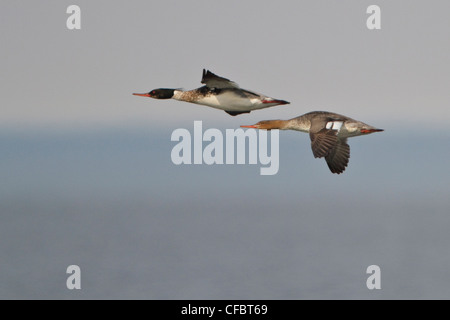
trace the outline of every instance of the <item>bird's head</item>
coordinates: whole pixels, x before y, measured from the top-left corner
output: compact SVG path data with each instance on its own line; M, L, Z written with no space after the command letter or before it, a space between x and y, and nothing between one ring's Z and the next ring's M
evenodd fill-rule
M384 129L380 129L370 126L364 126L364 127L360 129L361 134L368 134L376 132L380 132L384 131Z
M160 89L155 89L150 91L150 92L142 94L138 93L133 93L133 95L141 96L146 97L150 97L156 99L170 99L173 97L175 89L174 89L158 88Z
M252 125L243 125L240 127L245 128L263 129L267 130L276 129L283 129L284 127L284 122L281 120L264 120Z

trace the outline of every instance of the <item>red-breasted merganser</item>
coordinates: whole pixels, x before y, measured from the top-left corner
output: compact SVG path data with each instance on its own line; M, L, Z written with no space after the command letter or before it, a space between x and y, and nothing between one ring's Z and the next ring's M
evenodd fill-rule
M270 129L295 130L305 132L310 134L312 152L315 158L320 158L324 157L331 172L339 174L343 172L348 164L350 156L350 147L347 143L347 138L371 133L384 131L383 129L379 129L348 117L334 113L319 111L314 111L289 120L269 120L261 121L253 125L246 125L240 127L272 130Z
M155 89L147 93L142 94L136 93L132 93L135 95L160 99L173 99L208 106L214 108L223 110L229 114L235 116L244 113L249 113L254 110L261 109L278 105L289 104L287 101L271 98L267 96L240 88L236 83L225 78L218 76L211 72L204 69L201 83L206 85L193 90L183 91L179 89L164 89L166 88Z

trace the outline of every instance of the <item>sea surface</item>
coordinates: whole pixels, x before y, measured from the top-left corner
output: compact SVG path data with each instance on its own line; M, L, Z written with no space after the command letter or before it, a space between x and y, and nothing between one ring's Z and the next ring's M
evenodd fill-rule
M260 165L173 165L170 155L175 142L170 141L172 129L161 130L121 128L92 130L0 130L0 299L450 299L450 206L449 135L436 132L427 134L392 130L350 140L351 156L349 167L343 175L331 175L323 159L313 159L308 135L296 132L280 132L280 167L277 175L260 176ZM368 290L366 268L375 264L381 269L381 290ZM77 264L81 271L81 290L68 290L66 268Z

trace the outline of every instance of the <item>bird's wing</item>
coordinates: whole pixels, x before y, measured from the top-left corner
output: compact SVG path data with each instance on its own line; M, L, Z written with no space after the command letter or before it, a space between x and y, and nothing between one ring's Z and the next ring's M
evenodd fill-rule
M327 156L331 150L335 147L338 142L337 134L337 130L330 130L325 128L317 132L310 132L311 146L313 154L315 158L321 158Z
M208 70L203 69L203 74L202 78L201 83L205 84L207 87L212 88L222 89L227 88L239 88L239 87L235 82L231 81L230 80L216 75Z
M252 111L230 111L224 110L226 113L232 116L234 116L246 113L250 113Z
M331 172L339 174L343 172L347 166L349 161L350 155L350 147L347 143L347 138L341 139L338 138L337 142L334 148L331 149L325 157L325 159Z
M339 140L337 136L345 120L337 117L331 117L327 115L317 116L311 119L310 135L311 143L312 150L315 157L318 158L324 157L328 155L331 149L332 149L337 145Z
M347 119L338 115L331 116L327 114L321 114L323 115L318 115L314 117L309 121L311 121L311 125L310 132L315 133L316 133L324 129L333 130L335 130L337 134L340 130L345 120L347 120Z

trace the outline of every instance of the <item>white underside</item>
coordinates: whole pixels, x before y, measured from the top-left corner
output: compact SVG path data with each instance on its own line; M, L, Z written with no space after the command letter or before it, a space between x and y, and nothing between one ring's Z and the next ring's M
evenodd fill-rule
M276 103L262 103L260 99L251 99L240 97L234 94L230 93L224 93L219 95L210 95L202 98L196 101L192 101L192 103L203 105L218 109L230 111L245 111L261 109L277 105ZM180 98L176 100L181 100Z

